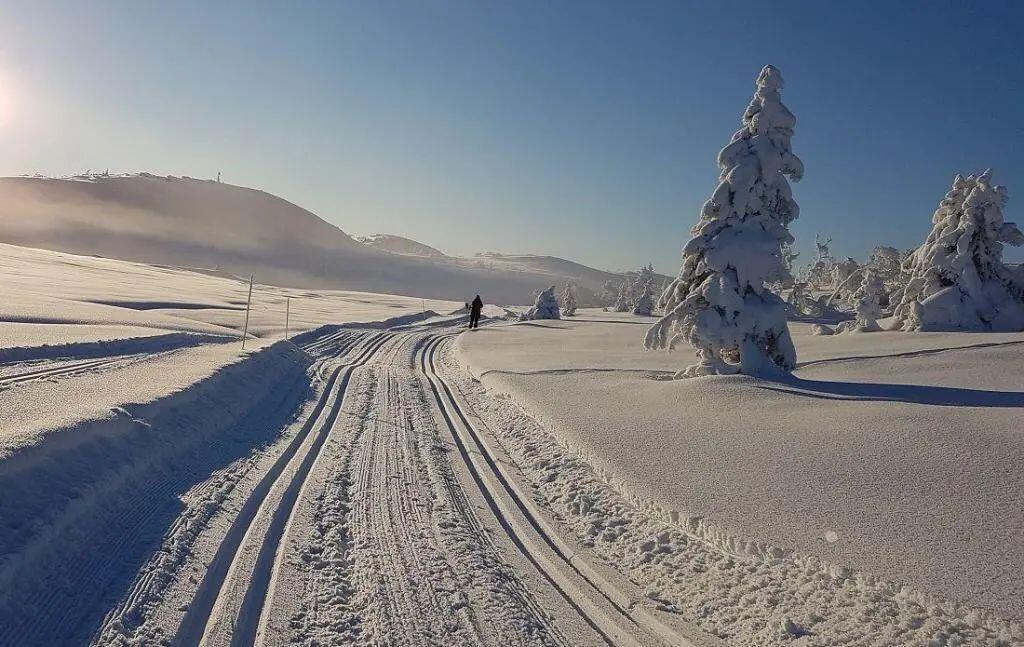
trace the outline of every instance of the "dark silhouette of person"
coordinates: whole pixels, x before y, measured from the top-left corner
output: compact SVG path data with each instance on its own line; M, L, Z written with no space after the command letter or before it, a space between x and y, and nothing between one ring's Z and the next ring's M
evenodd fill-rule
M480 295L477 295L471 305L470 313L469 328L477 328L479 323L481 312L483 305Z

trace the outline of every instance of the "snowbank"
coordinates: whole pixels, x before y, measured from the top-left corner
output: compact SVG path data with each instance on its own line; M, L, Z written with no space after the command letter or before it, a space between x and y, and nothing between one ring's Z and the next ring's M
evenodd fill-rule
M637 349L641 318L584 310L572 321L553 322L545 327L498 327L458 339L459 358L489 387L509 394L571 449L579 451L621 492L701 531L704 537L728 550L761 556L770 545L910 586L936 598L991 609L1008 619L1024 620L1024 544L1019 539L1024 513L1019 504L1024 498L1024 438L1018 433L1024 401L1024 380L1017 368L1024 359L1024 334L875 333L871 335L812 336L810 324L792 324L794 340L804 361L792 379L772 383L742 376L666 382L678 364L673 359Z
M0 510L4 510L0 541L0 644L84 643L143 562L158 545L168 522L181 510L180 496L218 469L247 454L253 447L267 443L309 395L308 357L292 344L281 342L243 355L219 345L181 351L181 355L139 363L111 375L85 376L0 393ZM62 618L62 625L38 624L32 618L61 618L53 609L65 605L80 615Z

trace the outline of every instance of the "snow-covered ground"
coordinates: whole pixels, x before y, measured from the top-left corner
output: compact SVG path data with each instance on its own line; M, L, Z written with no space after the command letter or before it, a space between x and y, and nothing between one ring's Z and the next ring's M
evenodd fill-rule
M836 591L853 585L866 595L844 611L821 596L829 595L804 582L806 596L790 589L779 572L780 599L761 612L799 614L792 619L809 632L833 638L817 644L844 644L858 634L869 636L900 626L909 633L897 639L856 644L918 644L923 634L940 630L938 620L967 613L928 606L944 601L992 613L995 617L1019 623L1024 617L1024 506L1024 440L1019 433L1024 416L1024 334L884 333L822 337L811 335L808 324L791 324L800 362L794 378L778 382L733 376L679 382L666 379L691 358L686 348L674 354L642 351L641 341L650 319L583 309L574 319L491 327L460 338L457 355L491 393L505 394L574 454L578 453L622 498L652 510L675 530L711 542L717 549L765 563L781 558L808 570L823 559L822 571L855 578L856 584L837 582ZM644 574L664 598L698 623L737 639L745 633L737 619L699 612L692 604L702 596L676 581L671 570ZM616 533L602 534L607 511L589 520L594 542L612 555L621 548ZM915 621L895 607L909 599L920 600L924 610ZM875 578L894 584L889 593L869 590ZM540 471L541 478L574 480L575 476ZM512 424L509 433L520 442L529 432ZM575 497L577 488L565 486L554 498ZM740 606L756 616L758 601ZM859 619L856 630L842 625Z
M255 286L246 350L239 341L249 283L237 277L1 245L0 264L5 289L0 319L0 645L424 645L444 641L462 645L1021 645L1021 426L1023 334L917 333L812 336L809 324L792 324L801 364L791 382L767 382L736 376L682 382L663 380L690 358L640 350L648 317L580 310L573 318L505 324L506 309L487 304L484 327L466 333L464 304L376 294ZM284 341L285 298L290 297L290 341Z

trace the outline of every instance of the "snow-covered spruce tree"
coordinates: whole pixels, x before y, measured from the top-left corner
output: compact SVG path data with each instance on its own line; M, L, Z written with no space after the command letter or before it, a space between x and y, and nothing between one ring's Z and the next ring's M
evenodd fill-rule
M851 257L847 257L844 261L835 264L832 269L831 292L824 302L831 307L839 307L845 309L853 309L855 305L855 295L859 289L864 277L861 265Z
M632 311L633 315L647 316L651 316L653 312L654 308L653 276L643 283L640 289L639 294L633 306Z
M650 316L653 311L655 303L654 294L654 273L652 263L641 267L633 284L630 307L633 314L645 316Z
M632 294L634 289L633 278L627 275L620 284L618 294L613 309L616 312L627 312L631 309L633 300Z
M1011 331L1024 330L1024 287L1016 279L1014 274L1002 261L1003 244L1024 245L1024 236L1015 224L1003 221L1002 209L1008 200L1005 187L992 184L991 169L978 176L956 177L951 188L933 215L933 227L926 240L906 262L904 268L910 277L894 314L902 330L976 330Z
M908 278L903 273L901 265L903 254L895 247L881 245L875 247L866 266L878 275L883 283L886 293L881 305L884 310L890 307L890 299L894 294L903 290Z
M781 251L782 245L793 240L786 226L799 215L786 177L797 181L803 176L803 163L792 153L790 143L796 118L781 102L782 77L778 69L770 65L761 69L752 101L742 116L742 127L719 154L720 184L702 209L700 220L691 231L693 238L684 246L681 270L661 300L666 314L646 333L646 348L672 348L682 339L695 347L700 362L677 373L677 377L735 373L766 374L792 371L797 360L785 317L785 303L765 287L766 282L778 279L785 272Z
M567 282L564 287L562 293L562 314L565 316L574 316L577 308L577 289L574 283L570 282Z
M560 319L560 311L559 304L555 296L555 286L552 286L538 293L534 306L521 316L523 320L552 319Z
M864 277L853 298L856 315L855 320L842 322L837 328L837 332L875 332L881 330L877 321L882 315L882 303L887 299L886 290L881 276L870 267L866 267L859 273Z

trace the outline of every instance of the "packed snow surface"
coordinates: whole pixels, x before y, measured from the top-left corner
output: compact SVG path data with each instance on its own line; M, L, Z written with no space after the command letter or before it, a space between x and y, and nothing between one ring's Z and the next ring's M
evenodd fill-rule
M577 450L621 491L685 519L696 519L740 547L746 541L779 547L909 586L939 599L982 608L1019 622L1024 616L1024 507L1024 438L1020 433L1024 412L1024 334L878 332L868 335L814 336L810 324L790 323L801 362L792 378L770 381L738 376L668 382L678 363L670 354L645 352L637 347L646 321L630 315L582 310L574 319L546 323L544 327L496 326L459 338L459 357L488 388L509 394L568 447Z

